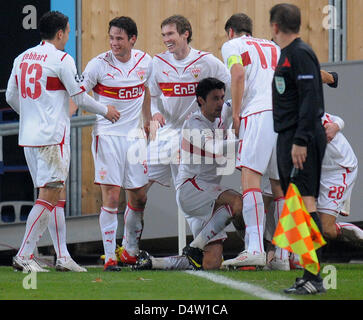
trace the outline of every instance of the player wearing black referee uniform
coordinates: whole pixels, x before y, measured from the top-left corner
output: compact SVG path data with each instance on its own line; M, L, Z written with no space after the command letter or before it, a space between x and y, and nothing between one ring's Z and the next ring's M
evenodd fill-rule
M277 148L277 159L281 185L285 195L290 181L290 176L293 166L299 170L294 182L298 188L308 211L322 232L321 225L317 212L315 201L318 196L319 190L321 167L327 141L324 129L321 122L321 118L324 113L324 103L319 61L311 48L300 39L299 32L301 21L300 8L290 4L279 4L270 9L270 22L273 39L281 48L281 55L275 73L272 85L273 89L273 106L274 130L278 133ZM320 274L315 275L305 270L302 278L297 278L295 283L291 288L285 289L285 293L310 294L325 292ZM317 253L319 261L321 260L321 248Z

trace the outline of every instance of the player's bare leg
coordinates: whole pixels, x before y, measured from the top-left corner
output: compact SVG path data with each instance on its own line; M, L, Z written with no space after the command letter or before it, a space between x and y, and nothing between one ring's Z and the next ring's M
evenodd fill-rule
M209 243L205 246L203 254L203 269L206 270L216 270L220 269L222 263L223 257L223 244L221 240L210 243Z
M102 201L102 205L100 213L99 220L102 236L103 243L105 254L105 261L104 270L116 271L120 271L120 268L117 267L117 260L115 252L116 246L116 235L118 223L117 217L119 200L120 192L121 188L117 186L101 185Z
M319 212L319 217L321 221L323 230L323 235L326 239L331 240L335 240L348 241L354 244L359 245L363 244L363 230L354 224L341 222L336 222L336 216L328 214Z
M231 221L234 216L241 215L242 207L242 203L241 199L240 194L232 190L227 190L220 194L215 202L214 209L214 214L208 222L197 236L190 244L191 247L195 247L203 250L210 240L227 226Z
M139 253L139 242L142 234L144 223L143 219L144 211L147 199L146 190L146 186L140 188L134 189L128 189L127 192L128 202L124 218L124 231L123 242L122 242L124 249L120 258L122 262L129 264L135 264L137 260L137 256Z
M242 206L242 200L240 194L232 190L227 190L220 194L218 198L215 202L214 211L213 215L200 232L190 244L183 249L183 254L187 256L190 262L194 267L196 269L202 269L203 265L203 252L208 243L233 220L241 216Z
M332 240L337 238L337 231L335 223L336 223L336 217L333 215L331 215L319 212L319 217L322 225L323 233L323 237L327 239Z

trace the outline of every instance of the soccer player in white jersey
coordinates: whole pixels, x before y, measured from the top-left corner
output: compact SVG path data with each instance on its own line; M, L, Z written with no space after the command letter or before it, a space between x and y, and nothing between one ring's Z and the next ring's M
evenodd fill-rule
M67 17L58 11L52 11L45 14L40 20L39 29L42 40L41 44L27 50L19 55L14 61L12 72L9 79L6 94L6 99L9 105L20 115L19 128L19 145L24 147L25 156L32 178L35 187L40 189L38 198L28 216L24 238L18 253L13 259L13 267L20 270L45 272L49 270L41 268L32 257L37 242L47 227L49 218L59 199L60 194L68 174L69 164L69 138L70 134L69 101L70 96L74 102L88 111L99 114L113 122L119 119L120 113L112 106L106 106L99 103L85 93L85 90L79 82L73 58L63 51L69 37L70 28Z
M328 141L322 164L319 196L317 200L317 208L322 224L323 232L323 236L328 239L346 240L354 242L363 242L363 231L355 225L336 221L338 216L341 211L349 212L350 197L358 174L358 160L351 146L345 137L340 131L344 126L344 121L340 118L331 114L325 113L322 118L323 125L325 129Z
M240 13L230 17L224 26L229 40L222 47L222 56L231 73L231 86L233 127L240 142L236 164L242 171L241 178L243 197L243 215L246 226L246 249L234 259L228 260L222 263L226 266L264 266L266 262L266 256L263 241L263 233L265 215L263 199L261 191L261 176L266 174L271 180L274 196L277 201L283 203L284 199L282 190L279 183L279 178L276 160L276 145L277 135L273 129L272 104L272 96L271 85L274 72L280 53L279 47L273 42L263 39L252 38L252 21L247 15ZM288 263L287 250L284 254L284 260ZM282 205L276 207L282 209Z
M208 77L200 81L196 90L197 102L201 109L192 114L182 127L181 155L181 162L176 181L177 195L177 202L179 206L185 213L188 223L195 239L183 249L183 253L189 260L192 266L196 269L202 268L204 264L211 268L219 268L222 259L223 240L227 237L224 228L234 219L242 219L242 200L240 193L219 184L223 173L219 169L229 163L221 160L230 152L233 156L233 161L238 141L234 138L228 140L221 116L225 91L225 83L215 78ZM234 168L234 160L231 167L233 174ZM204 258L203 253L207 254Z
M224 82L228 89L230 85L230 74L222 62L210 53L194 49L190 45L192 38L192 28L190 23L184 16L175 15L165 19L161 24L161 33L167 51L153 56L153 72L150 85L151 101L152 123L156 125L151 133L152 138L148 146L149 188L154 181L165 186L170 186L170 179L172 178L175 186L175 179L177 175L179 160L179 141L181 128L186 118L193 112L198 110L195 94L198 82L207 77L214 77ZM155 138L155 129L158 129L157 133Z
M109 41L111 50L101 54L90 61L84 71L84 85L87 91L93 90L95 99L103 103L113 103L121 113L120 121L111 125L98 116L93 132L92 150L95 166L95 183L101 185L102 199L102 206L99 219L105 253L105 261L104 270L111 271L120 271L115 254L116 244L117 216L120 192L121 188L126 189L128 201L124 219L123 251L121 257L122 262L132 264L136 262L136 258L139 253L139 241L143 228L143 214L146 203L146 184L148 183L146 153L133 155L133 150L146 150L145 134L140 121L142 113L145 127L151 118L150 109L150 96L148 86L149 78L151 74L151 57L146 53L133 48L138 34L136 23L129 17L116 17L109 22Z

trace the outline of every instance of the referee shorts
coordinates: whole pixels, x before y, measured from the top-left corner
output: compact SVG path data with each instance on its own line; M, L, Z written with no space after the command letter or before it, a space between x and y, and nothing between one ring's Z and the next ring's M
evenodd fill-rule
M303 165L303 170L299 170L298 174L294 181L302 196L312 196L318 199L319 193L320 179L322 162L324 155L327 141L324 129L321 123L317 123L314 136L307 146L307 155L305 163ZM290 180L290 176L293 166L291 154L294 136L295 136L296 128L292 128L279 133L277 140L277 160L281 186L283 190L284 194L286 194Z

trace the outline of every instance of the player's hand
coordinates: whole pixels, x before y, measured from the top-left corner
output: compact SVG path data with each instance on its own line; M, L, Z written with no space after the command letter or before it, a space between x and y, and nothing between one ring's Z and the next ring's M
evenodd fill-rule
M164 116L160 113L155 113L153 116L151 122L150 120L150 124L149 129L150 127L149 134L150 140L155 140L157 131L159 127L163 127L165 124L165 120Z
M239 115L238 117L233 117L233 122L232 129L233 129L235 134L237 138L239 137L240 125L241 123Z
M159 126L162 127L165 125L165 119L163 115L160 113L158 112L154 114L152 118L152 121L158 122Z
M148 139L150 135L150 127L151 121L149 120L144 120L144 124L143 125L144 131L146 135L147 140Z
M332 140L340 129L338 125L339 124L333 123L326 123L324 126L326 135L327 137L327 141L328 143L332 141Z
M119 120L120 116L120 112L116 110L116 108L115 107L111 105L107 105L108 111L105 117L107 119L113 123L114 123Z
M305 146L301 146L294 144L292 146L291 155L293 164L295 168L303 170L303 164L306 160L307 154L307 147Z

